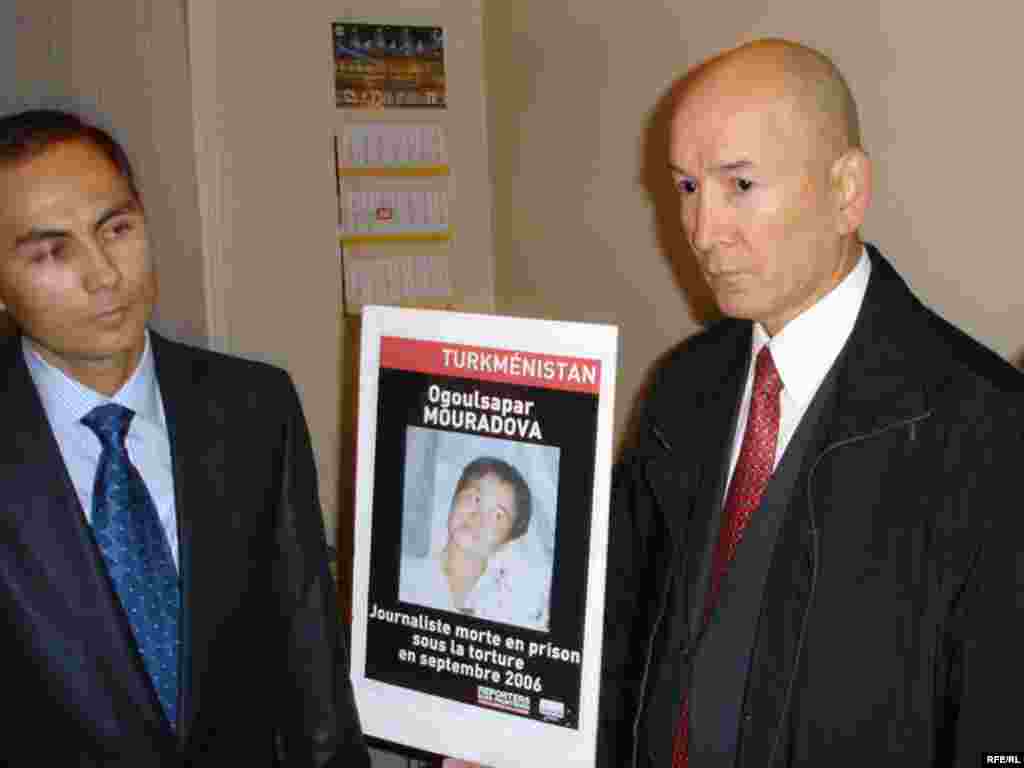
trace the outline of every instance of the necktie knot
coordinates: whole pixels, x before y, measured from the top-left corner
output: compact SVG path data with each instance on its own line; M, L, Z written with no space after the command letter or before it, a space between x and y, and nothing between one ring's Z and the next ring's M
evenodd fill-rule
M97 435L105 449L119 450L123 447L125 439L135 412L128 408L119 404L111 402L94 408L80 420Z

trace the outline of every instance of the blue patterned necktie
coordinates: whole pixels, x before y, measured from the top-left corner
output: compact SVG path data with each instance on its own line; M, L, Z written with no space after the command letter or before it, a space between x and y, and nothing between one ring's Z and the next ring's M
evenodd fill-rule
M139 472L131 462L124 443L134 411L115 403L95 407L82 420L98 437L102 445L93 491L92 528L122 605L131 625L137 645L169 722L175 727L178 681L178 621L180 602L177 571L154 503Z

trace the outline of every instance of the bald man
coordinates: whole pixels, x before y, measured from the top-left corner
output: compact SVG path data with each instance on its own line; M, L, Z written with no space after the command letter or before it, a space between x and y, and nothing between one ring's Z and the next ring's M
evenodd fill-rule
M1019 637L1024 561L1020 553L1021 505L1014 483L1022 451L1022 377L1016 370L922 305L879 251L857 235L872 196L871 161L862 148L855 101L838 69L821 53L784 40L761 40L718 55L692 70L678 86L667 165L679 192L680 222L725 320L683 342L658 370L644 404L638 437L617 466L614 487L599 764L611 767L886 765L890 756L914 766L978 765L984 751L1024 749L1018 694L1024 689Z

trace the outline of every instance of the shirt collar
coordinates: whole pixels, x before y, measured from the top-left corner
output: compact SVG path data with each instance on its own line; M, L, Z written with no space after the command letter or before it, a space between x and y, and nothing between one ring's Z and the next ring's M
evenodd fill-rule
M35 343L22 335L23 356L44 407L51 420L62 423L78 422L95 407L110 402L115 402L133 410L137 417L163 428L165 423L163 410L157 384L155 365L150 342L150 336L147 329L143 354L135 370L122 387L109 398L82 384L45 360L40 354Z
M752 361L765 344L769 344L774 362L782 380L785 392L803 407L809 402L850 336L866 292L872 264L863 245L860 258L851 272L834 288L811 307L792 320L775 337L770 337L760 323L754 324Z

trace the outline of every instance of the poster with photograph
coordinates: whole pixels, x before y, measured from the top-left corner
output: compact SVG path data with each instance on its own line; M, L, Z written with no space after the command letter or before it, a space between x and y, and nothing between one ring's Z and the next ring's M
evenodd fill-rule
M387 108L398 107L443 108L447 107L443 31L441 27L344 22L333 23L336 94L336 107L341 108Z
M552 753L566 766L594 766L606 551L617 334L615 327L372 306L364 308L361 350L352 652L352 674L365 733L408 746L504 768L549 764Z

